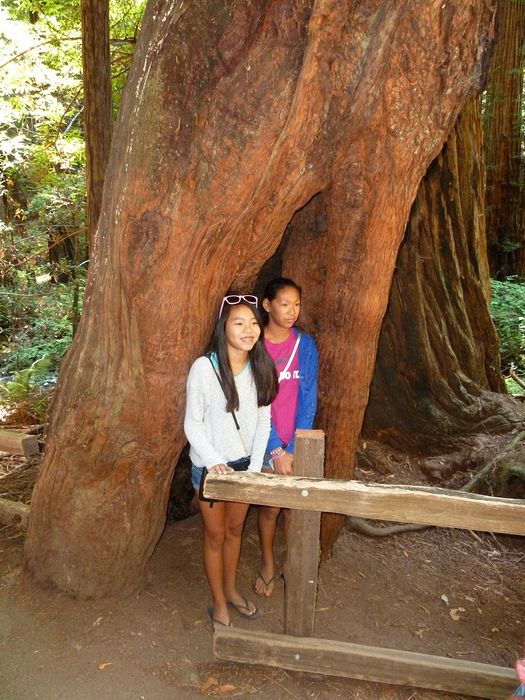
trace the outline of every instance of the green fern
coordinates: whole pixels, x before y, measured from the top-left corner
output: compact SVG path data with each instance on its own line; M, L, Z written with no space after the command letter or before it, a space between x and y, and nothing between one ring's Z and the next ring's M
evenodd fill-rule
M50 401L52 390L41 386L41 382L49 370L51 364L49 358L40 358L29 367L15 372L13 379L0 385L0 400L8 415L15 414L20 417L40 422L44 421Z

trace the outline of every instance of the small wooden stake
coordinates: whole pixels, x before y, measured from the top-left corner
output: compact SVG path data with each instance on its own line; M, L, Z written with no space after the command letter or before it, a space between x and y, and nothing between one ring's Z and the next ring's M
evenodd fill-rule
M315 622L315 607L317 595L320 544L319 540L320 528L320 513L315 511L291 510L287 538L287 551L285 567L285 634L297 636L313 636ZM297 430L296 435L294 469L294 475L322 478L324 466L324 433L319 430ZM309 495L305 489L303 493L305 498Z
M0 451L8 452L14 454L18 454L28 456L39 453L38 437L33 435L28 435L27 433L14 431L10 430L0 429Z
M0 498L0 524L2 524L17 527L24 530L27 529L30 508L26 504L9 500L8 499Z

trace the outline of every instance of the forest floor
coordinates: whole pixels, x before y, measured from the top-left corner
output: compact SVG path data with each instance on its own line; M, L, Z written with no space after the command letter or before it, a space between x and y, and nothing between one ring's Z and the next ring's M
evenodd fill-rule
M304 699L397 700L458 700L464 696L417 689L216 661L212 649L212 630L206 613L209 597L201 560L202 531L198 514L184 520L169 522L152 559L147 585L140 594L123 599L80 601L36 586L23 570L23 535L12 528L0 527L0 699L5 700L182 700L207 696ZM321 564L315 636L458 658L511 667L521 652L525 631L524 561L525 545L523 538L436 528L372 539L346 528L338 539L331 559ZM253 621L234 619L234 625L273 632L283 631L283 585L280 581L271 599L250 595L260 606L261 616ZM258 563L258 544L254 509L248 516L239 571L240 589L249 595ZM17 457L0 458L0 495L10 497L2 485L13 484L11 498L19 500L16 483L33 480L39 465ZM281 534L276 547L282 557L284 546Z

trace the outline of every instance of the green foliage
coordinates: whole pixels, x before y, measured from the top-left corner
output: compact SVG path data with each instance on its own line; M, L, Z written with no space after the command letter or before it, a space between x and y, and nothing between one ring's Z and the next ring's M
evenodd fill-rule
M86 195L84 142L82 117L83 105L80 4L54 0L41 4L28 0L7 0L0 9L0 64L3 70L0 85L0 155L4 176L0 181L0 195L4 200L4 215L0 227L0 281L5 281L14 265L27 269L47 253L48 244L55 244L59 259L65 255L61 242L68 240L73 265L86 261L85 219ZM145 4L142 0L113 0L110 4L110 23L113 83L113 99L115 114L119 106L121 90L130 65Z
M520 369L525 371L525 280L521 280L515 277L509 277L502 281L491 280L492 297L491 302L491 314L497 329L500 340L500 350L503 370L507 370L513 365Z
M32 363L30 367L16 372L12 380L0 385L0 401L8 415L14 413L26 420L32 420L39 423L44 422L52 391L41 386L43 379L49 371L50 363L47 358L42 358Z
M83 270L77 270L75 282L79 288L77 295L73 284L64 285L53 284L49 281L37 282L34 277L26 275L25 282L21 281L22 273L18 273L16 289L0 288L0 361L0 372L9 373L26 368L38 358L46 356L50 370L56 371L72 340L74 319L81 309L75 309L76 296L82 298L85 278Z
M0 88L0 159L3 164L3 177L0 183L0 193L4 202L4 214L0 229L0 282L15 287L20 278L18 272L39 275L47 273L49 246L68 238L75 240L82 236L85 226L85 195L84 146L79 122L82 106L80 99L81 69L79 32L70 35L68 26L62 28L52 16L46 22L33 24L10 18L5 10L0 10L0 62L3 66ZM27 7L17 2L8 7L22 17ZM77 264L84 256L85 244L77 247ZM59 264L65 250L56 248L55 264Z
M505 377L505 382L507 390L510 394L524 394L525 390L510 377Z

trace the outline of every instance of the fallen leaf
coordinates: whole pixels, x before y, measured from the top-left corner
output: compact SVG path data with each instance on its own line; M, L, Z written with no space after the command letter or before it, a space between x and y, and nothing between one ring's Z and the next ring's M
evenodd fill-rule
M112 666L114 664L111 662L105 662L107 663L102 663L98 664L97 668L100 670L103 670L107 668Z
M236 686L232 684L226 684L219 686L217 689L217 693L221 693L221 694L233 692L236 688Z
M217 685L217 680L212 676L210 676L201 687L201 692L205 692L211 688L212 686Z
M491 630L491 632L495 633L500 631L501 630L497 627L492 627Z
M101 616L97 618L92 624L93 627L99 626L101 621L103 620L102 616Z
M447 605L449 604L449 600L447 595L446 594L442 594L440 597L443 602Z
M449 612L450 617L455 621L458 621L460 618L460 612L464 612L466 610L463 608L451 608Z

